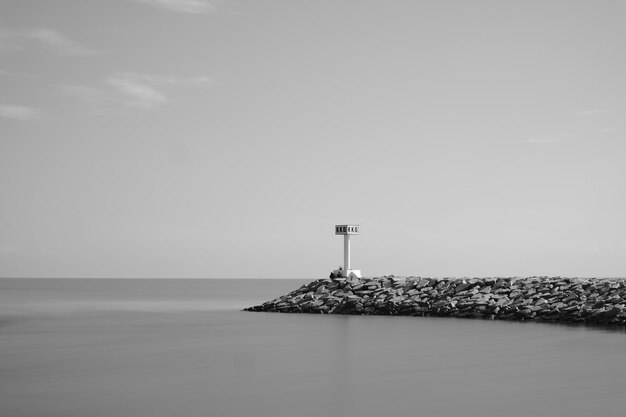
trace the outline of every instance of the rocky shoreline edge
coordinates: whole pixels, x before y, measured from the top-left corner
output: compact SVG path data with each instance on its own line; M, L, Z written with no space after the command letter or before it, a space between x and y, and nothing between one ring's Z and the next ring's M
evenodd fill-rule
M517 278L474 278L468 279L405 277L397 277L393 275L371 278L336 279L332 280L324 279L316 280L280 297L243 310L248 311L325 314L424 316L450 317L526 321L579 322L594 324L626 324L626 279L539 277Z

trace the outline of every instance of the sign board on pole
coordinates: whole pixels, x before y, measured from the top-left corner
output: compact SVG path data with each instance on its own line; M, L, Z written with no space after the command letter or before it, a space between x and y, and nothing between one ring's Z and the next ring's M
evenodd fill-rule
M338 235L358 235L359 233L359 226L357 225L335 225L335 234Z

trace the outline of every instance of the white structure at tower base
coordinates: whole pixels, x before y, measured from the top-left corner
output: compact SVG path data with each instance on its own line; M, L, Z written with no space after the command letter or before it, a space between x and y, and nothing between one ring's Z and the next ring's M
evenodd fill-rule
M344 271L342 267L339 267L339 269L333 270L331 274L331 278L362 278L361 270L349 269L351 270L345 270Z

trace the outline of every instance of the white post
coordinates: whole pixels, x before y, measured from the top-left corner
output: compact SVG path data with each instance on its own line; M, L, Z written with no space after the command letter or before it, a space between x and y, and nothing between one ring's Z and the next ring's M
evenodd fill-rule
M345 236L344 234L344 273L347 275L350 268L350 235L346 234Z

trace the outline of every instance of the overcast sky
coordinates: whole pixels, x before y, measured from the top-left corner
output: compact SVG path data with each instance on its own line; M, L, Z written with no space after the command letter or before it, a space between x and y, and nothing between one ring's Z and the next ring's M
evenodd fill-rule
M352 264L367 276L387 274L433 276L626 276L626 2L621 0L401 1L106 0L102 1L1 0L0 15L0 276L89 277L270 277L321 278L342 263L342 238L333 234L335 223L361 224L360 235L352 238Z

